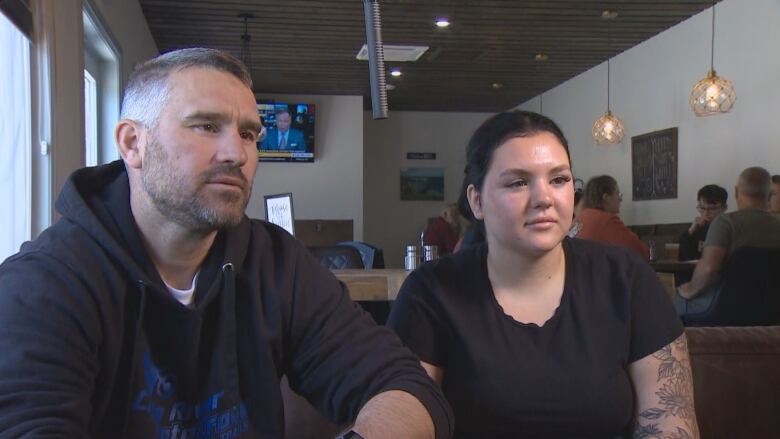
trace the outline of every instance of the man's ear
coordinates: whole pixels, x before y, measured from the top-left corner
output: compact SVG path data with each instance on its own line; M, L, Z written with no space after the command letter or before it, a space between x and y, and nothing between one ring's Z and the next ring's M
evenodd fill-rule
M480 220L484 220L484 216L481 207L481 197L479 192L478 192L473 184L470 184L467 188L467 198L473 214L476 219Z
M117 124L115 130L115 139L120 155L128 167L133 168L141 168L142 164L142 155L140 151L140 144L145 133L144 128L141 124L135 121L127 119L122 119Z

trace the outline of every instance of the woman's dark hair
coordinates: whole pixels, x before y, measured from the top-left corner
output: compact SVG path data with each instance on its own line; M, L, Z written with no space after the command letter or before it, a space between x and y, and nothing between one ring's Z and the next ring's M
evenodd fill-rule
M612 177L608 175L601 175L590 179L587 183L584 190L584 202L583 207L604 210L604 195L614 195L618 190L617 181Z

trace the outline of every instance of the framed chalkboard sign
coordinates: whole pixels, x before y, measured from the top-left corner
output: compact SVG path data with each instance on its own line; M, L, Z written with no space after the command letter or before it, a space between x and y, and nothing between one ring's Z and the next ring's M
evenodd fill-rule
M676 127L632 137L632 199L636 201L644 200L677 198L678 154L678 128Z
M291 193L283 193L285 194L266 195L264 197L266 220L283 228L292 235L295 236L293 202Z

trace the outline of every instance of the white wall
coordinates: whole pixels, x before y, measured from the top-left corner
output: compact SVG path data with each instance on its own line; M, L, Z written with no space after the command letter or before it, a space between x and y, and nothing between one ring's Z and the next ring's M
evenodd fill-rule
M733 81L738 99L730 113L707 117L695 117L688 103L690 91L696 82L706 76L710 63L711 8L611 59L611 110L625 122L626 135L621 145L595 146L591 136L592 123L606 110L606 62L544 93L544 113L560 124L570 143L575 174L584 179L603 173L611 174L617 179L624 195L621 217L629 224L665 223L690 221L695 214L696 193L701 186L712 183L721 185L729 191L729 206L734 209L733 189L738 173L747 166L764 166L773 174L780 173L780 125L777 121L780 98L780 39L776 35L780 24L780 0L726 0L716 5L715 68L718 74ZM678 199L631 202L631 136L679 126L678 153ZM537 97L519 107L537 112L539 103Z
M54 220L54 203L64 182L71 172L84 165L84 143L83 50L82 5L81 0L58 0L46 2L47 7L53 8L54 26L54 42L51 55L52 71L52 125L50 163L51 220ZM93 0L106 27L115 39L122 56L122 75L126 78L136 63L157 54L157 49L137 0ZM49 224L36 224L32 234L36 235ZM33 152L38 154L37 145Z
M311 163L284 163L262 162L258 165L251 199L247 209L247 215L254 218L265 218L263 195L292 192L295 219L353 219L354 239L362 241L364 234L363 193L363 101L361 96L287 95L260 95L259 98L272 99L281 102L310 103L315 104L316 117L315 124L315 161Z
M462 183L466 145L473 131L492 114L484 113L402 112L391 112L387 120L373 120L370 112L364 112L364 171L366 176L364 185L365 225L365 241L383 249L386 267L402 268L406 244L419 244L419 236L428 218L437 216L447 203L456 201ZM407 167L441 167L445 169L445 201L400 201L400 169ZM433 152L437 154L436 160L406 160L406 152Z

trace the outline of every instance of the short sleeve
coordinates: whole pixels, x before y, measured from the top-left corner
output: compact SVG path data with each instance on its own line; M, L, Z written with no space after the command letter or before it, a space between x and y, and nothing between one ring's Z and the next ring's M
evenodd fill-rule
M634 265L631 296L631 331L628 363L632 363L653 353L675 340L682 334L684 329L669 297L661 285L657 275L647 263L637 260Z
M726 249L730 248L732 232L733 232L733 226L724 213L715 219L710 226L705 241L705 246L717 246Z
M432 278L432 273L421 271L429 267L422 267L409 275L402 286L388 318L387 325L397 333L405 345L411 349L422 361L441 367L446 366L445 330L441 320L440 304L435 299L435 290L438 282Z

